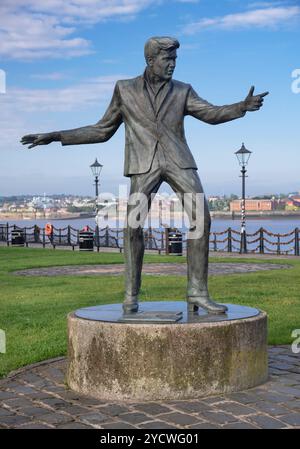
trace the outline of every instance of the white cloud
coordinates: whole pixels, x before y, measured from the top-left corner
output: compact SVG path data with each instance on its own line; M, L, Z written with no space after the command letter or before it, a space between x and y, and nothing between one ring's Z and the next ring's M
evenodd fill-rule
M100 20L109 19L118 16L135 14L152 4L156 3L160 0L74 0L70 1L62 0L49 0L45 1L35 0L1 0L1 11L18 13L22 11L31 14L43 14L55 17L65 23L76 23L84 21L91 23L96 23Z
M277 1L258 1L247 4L247 8L251 9L258 8L263 8L281 6L286 6L286 0Z
M66 111L81 112L88 111L94 107L100 110L105 110L109 103L116 80L128 78L130 77L121 74L119 75L106 76L85 80L78 84L64 88L48 89L35 89L13 88L8 89L6 94L0 96L0 133L1 137L0 146L0 151L15 149L19 142L21 136L32 131L32 123L38 122L38 128L47 128L49 120L48 112L56 112L58 113ZM61 125L58 118L54 118L50 119L51 125L59 129ZM99 116L95 115L95 122L102 117L99 112Z
M278 26L282 24L290 23L291 20L300 18L300 6L288 6L286 7L273 7L257 9L252 10L240 13L230 14L221 17L211 18L204 18L196 22L191 23L185 26L183 30L184 34L194 34L200 31L211 28L217 28L227 30L246 28L270 28Z
M66 58L87 55L94 52L90 41L77 35L83 27L94 25L101 22L113 19L121 21L132 20L139 13L152 5L159 5L169 0L1 0L0 5L0 56L7 59L29 60L47 58ZM172 0L173 2L188 3L196 3L200 0Z
M76 35L80 26L94 24L106 20L114 18L122 19L133 16L150 5L158 2L160 0L74 0L70 1L62 0L1 0L0 7L0 56L13 59L27 59L67 57L81 56L92 53L91 43L87 40Z
M22 59L32 59L44 57L77 56L87 54L91 52L90 43L86 40L79 37L71 37L75 30L73 27L63 27L57 18L48 16L44 14L32 14L25 12L15 12L11 10L3 9L3 4L0 7L0 55L5 58Z
M45 89L36 89L14 88L8 90L6 94L1 97L1 110L3 114L9 111L13 111L22 114L28 112L57 112L82 110L91 106L98 105L109 99L117 80L130 77L124 75L113 75L89 79L72 86L63 88Z

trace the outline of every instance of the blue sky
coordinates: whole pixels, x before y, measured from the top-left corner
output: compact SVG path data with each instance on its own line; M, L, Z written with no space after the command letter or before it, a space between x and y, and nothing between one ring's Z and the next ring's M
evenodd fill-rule
M144 69L143 47L146 39L154 35L169 35L177 37L181 43L174 78L191 84L200 96L215 104L228 104L244 99L251 85L255 85L257 93L270 90L263 107L259 112L249 113L243 119L217 126L207 125L189 117L185 121L187 139L198 166L199 174L207 194L240 193L239 167L233 153L240 148L242 141L253 153L249 164L248 195L300 190L299 163L299 128L300 74L293 81L292 72L299 68L300 1L263 1L219 0L212 2L207 0L48 0L0 0L0 69L6 71L6 94L0 94L0 195L56 193L94 194L89 166L96 157L104 165L101 180L101 191L117 193L119 184L128 183L123 176L124 126L105 144L64 147L57 143L29 151L18 143L23 134L72 128L95 123L103 114L110 99L116 80L138 76ZM163 185L161 191L168 190Z

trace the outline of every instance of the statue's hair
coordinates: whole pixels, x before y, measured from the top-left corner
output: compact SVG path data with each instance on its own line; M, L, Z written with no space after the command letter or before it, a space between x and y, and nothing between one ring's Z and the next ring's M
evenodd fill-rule
M149 57L155 57L162 51L171 51L175 49L178 49L180 45L177 39L171 37L167 37L163 36L164 37L152 37L148 39L145 45L144 49L144 53L146 61L147 61Z

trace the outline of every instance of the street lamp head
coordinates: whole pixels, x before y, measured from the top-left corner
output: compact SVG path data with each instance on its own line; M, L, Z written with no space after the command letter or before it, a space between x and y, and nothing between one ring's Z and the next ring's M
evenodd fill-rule
M246 148L244 144L243 142L241 148L237 151L235 153L239 163L239 165L243 167L247 165L251 154L252 152L247 149Z
M98 162L96 158L94 163L90 165L90 167L94 176L97 177L99 177L100 174L102 169L103 165Z

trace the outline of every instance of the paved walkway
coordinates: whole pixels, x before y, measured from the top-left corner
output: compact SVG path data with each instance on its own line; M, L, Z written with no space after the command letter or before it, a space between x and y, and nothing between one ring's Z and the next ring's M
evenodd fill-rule
M64 266L41 268L22 270L14 272L15 275L30 276L50 276L73 275L119 275L124 273L124 264L111 264L108 265ZM247 273L260 271L282 269L289 269L291 266L287 264L257 263L209 263L209 275L217 275L243 273ZM152 275L186 275L187 271L187 267L186 263L154 263L152 264L144 264L143 269L143 274Z
M243 392L205 398L176 401L120 403L95 400L73 392L65 388L64 379L67 359L62 358L33 365L19 371L7 378L0 381L0 428L70 428L127 429L137 428L150 429L185 428L189 429L214 428L287 428L300 428L300 354L294 354L289 346L269 347L269 380L266 384Z

